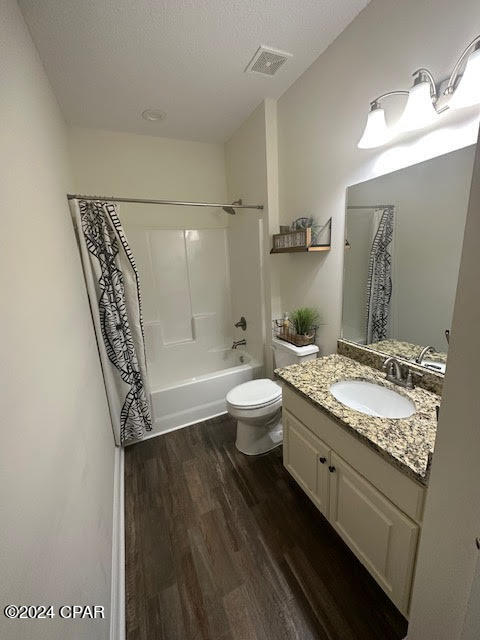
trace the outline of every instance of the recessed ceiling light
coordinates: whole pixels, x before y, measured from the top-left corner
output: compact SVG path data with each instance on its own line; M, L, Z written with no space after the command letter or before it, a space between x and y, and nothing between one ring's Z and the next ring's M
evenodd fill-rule
M167 114L163 111L159 109L147 109L142 112L142 118L143 118L148 121L160 121L165 119Z

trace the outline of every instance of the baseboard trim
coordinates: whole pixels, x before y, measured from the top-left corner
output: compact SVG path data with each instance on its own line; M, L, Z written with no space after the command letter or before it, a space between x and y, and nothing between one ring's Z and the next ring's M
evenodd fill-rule
M203 418L199 419L176 426L167 429L162 431L156 431L154 426L152 431L147 433L141 440L128 442L125 446L130 446L158 436L164 435L171 432L191 426L196 425L211 419L225 415L229 412L226 411L221 411L221 412L210 415Z
M110 640L125 640L125 541L124 518L124 449L120 447L115 448L114 493L113 516L112 549L111 599Z

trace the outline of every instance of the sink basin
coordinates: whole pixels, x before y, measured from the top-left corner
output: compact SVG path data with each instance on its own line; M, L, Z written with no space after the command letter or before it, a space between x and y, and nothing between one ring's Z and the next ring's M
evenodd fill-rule
M409 398L383 386L363 380L344 380L330 385L330 391L337 400L348 407L365 414L372 416L397 419L410 417L415 411L415 405Z

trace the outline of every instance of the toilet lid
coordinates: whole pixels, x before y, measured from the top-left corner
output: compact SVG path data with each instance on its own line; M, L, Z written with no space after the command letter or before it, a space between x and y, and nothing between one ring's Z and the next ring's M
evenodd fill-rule
M263 406L271 403L280 398L282 394L282 389L278 384L269 379L257 379L239 385L229 391L226 397L226 401L230 404L237 407L252 408Z

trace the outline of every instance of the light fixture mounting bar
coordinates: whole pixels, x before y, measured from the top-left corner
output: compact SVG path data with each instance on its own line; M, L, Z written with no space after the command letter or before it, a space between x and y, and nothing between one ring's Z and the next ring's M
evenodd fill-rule
M418 68L411 76L415 78L414 85L427 80L430 82L432 102L436 102L437 98L437 90L434 78L432 74L428 69L424 68Z
M445 95L449 95L454 92L455 84L457 80L461 66L464 60L470 52L471 49L477 50L476 49L480 48L480 35L478 35L468 44L463 51L453 69L444 92Z
M375 108L378 107L378 103L385 98L395 95L408 95L408 91L402 90L397 90L393 91L387 92L379 96L370 102L371 108Z
M438 122L438 116L448 110L458 110L480 104L480 35L477 35L463 50L447 81L437 83L432 73L426 68L420 67L413 74L413 85L409 91L393 91L382 94L370 102L370 108L363 133L357 145L361 150L380 146L392 140L400 134L407 133L427 128ZM407 95L407 103L397 123L393 127L387 126L382 100L392 95Z

